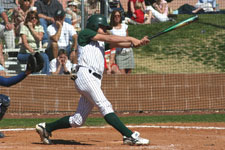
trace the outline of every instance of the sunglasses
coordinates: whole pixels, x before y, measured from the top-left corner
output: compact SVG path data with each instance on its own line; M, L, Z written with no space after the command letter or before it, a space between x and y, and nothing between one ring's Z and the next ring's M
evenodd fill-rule
M113 17L122 17L120 15L116 15Z
M38 18L35 17L31 17L31 20L36 19Z
M24 2L28 2L26 1L30 2L30 0L23 0Z

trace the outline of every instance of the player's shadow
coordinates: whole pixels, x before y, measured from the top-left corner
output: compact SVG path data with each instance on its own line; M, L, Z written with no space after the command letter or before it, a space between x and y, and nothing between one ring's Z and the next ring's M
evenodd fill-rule
M222 29L225 29L225 26L218 25L211 23L200 21L197 22L197 23L211 26Z
M88 144L79 142L72 140L66 140L58 139L54 139L56 140L51 140L53 144L58 145L56 144L70 145L91 145L93 144Z
M68 140L56 139L52 139L54 140L50 140L52 141L52 145L94 145L92 144L83 143L72 140ZM44 144L42 143L32 143L35 144Z

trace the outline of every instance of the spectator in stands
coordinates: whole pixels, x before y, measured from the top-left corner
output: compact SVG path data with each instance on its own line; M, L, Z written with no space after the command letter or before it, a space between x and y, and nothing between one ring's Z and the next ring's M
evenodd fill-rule
M136 2L138 2L142 4L144 11L146 8L146 6L144 0L128 0L128 8L127 15L130 19L132 16L136 18L135 14L134 16L135 10L135 6Z
M38 15L40 19L40 24L43 26L44 30L44 35L42 41L43 48L46 48L48 45L48 40L47 27L53 23L55 22L54 18L57 10L63 10L63 8L61 4L58 0L37 0L34 5L37 9Z
M11 18L13 10L16 6L15 2L13 0L13 2L9 0L5 4L4 0L0 0L0 14L2 18L2 22L0 24L0 51L2 51L3 45L3 41L4 39L7 48L15 48L15 42L14 27L11 21L12 21L12 18Z
M168 5L166 0L155 0L157 1L153 4L155 9L160 13L166 16L168 16Z
M139 23L144 24L142 23L147 24L151 24L151 22L152 14L150 10L149 13L145 15L142 3L136 2L135 6L135 10L134 14L131 19ZM145 17L146 16L148 17Z
M145 11L146 9L145 1L143 0L129 0L128 3L128 9L127 16L133 20L138 23L139 23L143 24L141 23L149 24L151 23L151 19L152 15L151 11ZM129 22L129 23L136 24L134 23L130 20L126 18L125 20ZM146 16L148 17L145 17Z
M65 11L63 10L58 10L56 13L54 18L55 22L47 28L47 32L50 38L49 46L46 51L51 61L53 58L57 58L59 49L66 49L68 56L68 57L74 65L76 62L75 50L77 50L77 34L73 26L69 24L64 21L65 17ZM70 39L72 39L72 46L70 43Z
M13 16L13 21L15 29L14 28L16 36L19 36L20 32L20 29L22 25L23 25L28 12L29 12L30 9L32 5L33 1L34 0L20 0L18 1L19 5L19 6L14 9ZM18 42L21 43L21 41Z
M108 74L121 74L121 73L118 66L115 62L116 50L116 48L111 48L113 49L110 49L106 51L105 52L105 72Z
M43 37L43 32L44 32L43 28L40 24L39 18L37 12L33 11L29 11L25 20L24 25L21 26L20 35L22 39L22 44L20 50L20 51L17 56L18 60L23 63L27 63L28 58L30 53L32 54L38 51L40 52L39 48L39 45ZM41 52L42 53L40 53L44 60L44 66L41 72L43 74L49 74L49 59L46 53Z
M154 19L155 17L156 21L161 22L171 21L170 20L170 18L168 16L168 4L166 0L156 0L154 1L156 2L152 1L151 2L152 5L147 6L146 9L147 11L151 11L153 16Z
M192 13L207 12L211 12L216 11L216 0L198 0L197 5L196 3L195 7L198 8L193 11L192 12Z
M72 1L68 1L68 7L66 9L66 15L65 22L66 20L67 23L66 19L67 21L68 19L72 22L71 23L74 27L76 31L80 31L81 30L80 25L81 18L78 14L78 3Z
M116 63L119 67L121 73L126 74L132 73L131 72L134 67L135 67L134 60L133 52L132 48L116 48ZM128 25L122 23L121 14L121 12L116 10L117 11L113 11L110 20L110 25L113 27L111 31L111 34L121 36L128 36Z
M121 0L109 0L109 4L108 2L109 8L109 13L111 13L115 10L117 10L121 11L122 16L122 20L124 20L125 15L124 17L124 9L120 1Z
M58 57L53 59L52 61L51 59L50 66L50 73L53 74L70 74L72 69L73 64L72 66L72 64L68 58L66 50L62 49L60 49L58 53Z
M2 70L5 70L3 69L5 66L5 61L3 55L3 41L5 42L6 46L6 48L15 48L15 38L13 29L14 27L11 21L12 10L16 7L16 3L13 1L8 0L6 4L4 0L0 0L0 14L1 18L0 27L0 54L2 57L0 59L2 60L0 61L2 68L3 66Z

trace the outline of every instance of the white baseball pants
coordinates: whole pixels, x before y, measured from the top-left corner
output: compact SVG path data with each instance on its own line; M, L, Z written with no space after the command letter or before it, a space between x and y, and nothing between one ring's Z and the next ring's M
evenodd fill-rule
M75 86L78 91L81 95L78 105L78 107L74 115L69 118L70 125L73 127L77 127L81 126L85 123L86 119L93 108L95 106L97 106L103 116L104 116L110 113L114 112L114 111L111 104L108 100L103 93L103 91L101 89L101 80L97 78L92 74L90 73L88 68L84 67L80 67L78 72L77 73L77 78L75 81Z

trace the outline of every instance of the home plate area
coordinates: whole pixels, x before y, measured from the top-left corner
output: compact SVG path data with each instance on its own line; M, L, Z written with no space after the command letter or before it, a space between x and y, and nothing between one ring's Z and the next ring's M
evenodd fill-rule
M5 134L5 138L0 139L0 150L10 150L8 149L16 150L60 150L75 150L73 149L82 150L126 150L194 150L202 150L223 149L225 145L224 141L225 141L225 123L165 123L163 124L148 124L136 126L130 125L127 126L133 131L137 131L141 133L141 137L147 138L151 141L150 145L142 146L133 146L123 145L122 136L114 129L109 126L97 127L90 127L74 128L59 130L55 131L50 139L52 140L53 144L51 145L46 145L42 144L39 136L33 128L23 129L1 129L0 131Z

